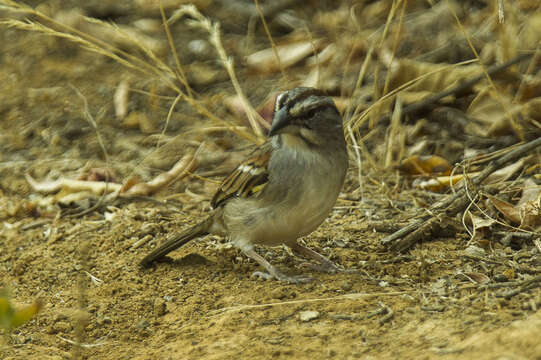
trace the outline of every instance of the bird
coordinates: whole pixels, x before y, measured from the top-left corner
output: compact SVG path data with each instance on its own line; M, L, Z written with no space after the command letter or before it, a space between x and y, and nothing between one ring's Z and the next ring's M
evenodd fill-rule
M306 87L298 87L284 92L276 96L272 121L267 141L253 150L223 181L211 200L212 210L206 219L185 231L172 234L166 238L165 242L143 258L139 264L145 267L196 238L211 234L225 237L248 257L260 264L267 272L254 272L256 276L292 283L310 282L312 278L301 275L291 276L284 274L254 250L254 245L274 246L285 245L300 256L314 260L319 264L313 268L335 273L341 269L324 256L298 242L298 239L311 233L325 220L335 204L344 182L348 166L348 157L341 116L333 100L318 89Z

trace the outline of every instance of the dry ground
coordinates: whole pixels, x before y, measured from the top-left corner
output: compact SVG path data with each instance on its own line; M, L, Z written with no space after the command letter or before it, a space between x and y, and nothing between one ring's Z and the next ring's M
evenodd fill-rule
M378 244L380 239L410 219L419 198L431 203L443 195L415 193L393 170L365 172L363 193L358 191L357 168L353 158L345 187L329 219L304 242L355 273L319 274L301 266L303 262L282 248L257 250L289 273L309 274L317 279L310 284L292 285L255 279L249 275L259 267L218 238L205 238L171 254L169 260L144 271L137 262L170 231L178 230L201 219L209 211L209 200L217 184L192 175L151 197L100 205L95 195L61 209L52 195L39 195L31 189L23 176L29 171L35 178L76 177L92 168L107 167L121 180L135 174L145 181L170 168L186 151L196 149L204 139L206 143L197 174L217 180L240 158L236 151L250 144L228 131L198 131L214 124L183 103L177 107L158 151L157 140L172 102L155 94L173 95L139 75L132 74L116 62L57 38L0 27L0 285L9 288L14 303L28 303L40 297L45 306L36 318L6 336L0 348L2 359L69 359L78 354L91 359L227 359L235 358L362 359L422 358L433 359L541 359L541 289L532 289L506 298L501 295L517 287L509 284L541 273L541 255L531 242L503 245L495 239L468 247L469 237L459 219L449 222L453 231L429 238L406 254L395 253ZM118 82L129 77L132 87L147 90L150 94L131 92L128 111L143 116L135 125L115 118L112 101ZM278 74L246 78L241 64L238 71L244 87L254 104L262 101L268 91L277 89ZM221 100L234 91L225 74L223 80L197 89L220 116L225 116ZM126 23L125 9L103 10L90 1L91 15ZM232 44L245 36L236 27L224 25L224 42ZM95 131L84 114L84 103L77 90L87 99L89 110L99 126ZM175 41L181 42L195 35L176 28ZM80 336L86 345L78 352L70 342ZM41 3L56 11L64 10L54 0ZM475 277L488 276L490 287L479 284ZM96 209L79 217L76 213L97 204ZM98 133L106 147L106 158L99 143ZM137 248L132 245L145 238L146 242ZM194 59L183 53L186 64ZM87 315L79 316L82 305Z

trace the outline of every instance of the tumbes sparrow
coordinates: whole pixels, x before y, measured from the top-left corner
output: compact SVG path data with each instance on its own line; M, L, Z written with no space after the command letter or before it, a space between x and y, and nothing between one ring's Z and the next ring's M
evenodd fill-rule
M285 276L254 250L254 244L273 246L284 244L300 255L314 259L326 270L339 270L332 262L316 252L298 243L297 239L314 231L325 219L334 205L345 179L348 161L341 117L332 99L316 89L300 87L280 94L276 97L273 119L268 141L259 147L224 180L211 201L213 211L207 219L184 232L173 235L141 261L141 265L147 265L196 238L210 233L225 236L238 248L265 268L268 274L257 273L288 282L303 282L308 278Z

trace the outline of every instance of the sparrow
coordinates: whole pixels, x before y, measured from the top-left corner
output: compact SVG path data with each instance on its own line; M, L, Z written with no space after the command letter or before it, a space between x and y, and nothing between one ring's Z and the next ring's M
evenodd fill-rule
M254 245L274 246L285 245L298 255L318 261L320 270L333 271L341 270L324 256L301 244L296 240L313 232L326 218L334 205L343 185L348 165L348 158L341 116L333 100L316 88L298 87L280 94L276 97L272 122L268 140L256 149L225 178L211 200L212 212L205 220L183 232L170 235L164 243L142 259L141 265L146 266L192 240L208 234L224 236L247 256L261 265L267 271L253 273L259 276L292 283L309 282L310 278L299 276L289 276L282 273L254 250Z

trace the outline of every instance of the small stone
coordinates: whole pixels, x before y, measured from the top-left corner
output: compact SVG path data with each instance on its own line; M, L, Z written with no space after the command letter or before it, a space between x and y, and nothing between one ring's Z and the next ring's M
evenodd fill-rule
M68 319L67 315L63 313L58 313L53 316L53 320L55 323L59 321L66 320Z
M283 299L287 297L287 289L284 287L277 287L270 292L270 297L273 299Z
M343 240L337 239L333 241L334 245L337 247L344 248L346 247L346 243Z
M482 248L474 245L470 245L464 250L464 254L470 256L474 256L478 257L486 255L485 254L485 250Z
M137 328L143 330L148 328L149 326L150 328L150 323L147 319L143 318L142 319L141 318L137 324Z
M515 273L513 268L509 268L505 270L504 270L502 274L502 275L506 277L506 279L511 280L515 278Z
M417 313L416 312L416 308L414 307L408 307L404 310L408 313L413 314Z
M318 311L301 311L299 314L299 320L303 322L306 322L319 318L320 314Z
M154 314L156 317L160 317L166 314L166 304L164 299L160 298L156 298L154 301L153 308Z
M102 315L101 315L99 316L98 316L96 321L99 326L110 324L112 323L112 319L110 317Z
M67 333L72 330L72 327L70 323L66 321L57 321L53 326L54 332L52 333Z
M18 262L14 265L13 269L13 273L17 276L20 276L24 274L26 269L26 264L25 264L22 262Z

